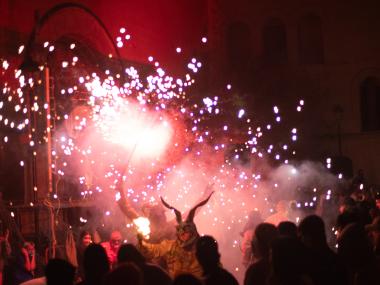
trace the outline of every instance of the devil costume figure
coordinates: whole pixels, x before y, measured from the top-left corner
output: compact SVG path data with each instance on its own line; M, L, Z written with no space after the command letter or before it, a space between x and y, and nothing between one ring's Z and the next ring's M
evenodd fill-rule
M189 273L200 278L202 277L202 269L195 256L195 245L199 235L195 224L193 221L197 208L206 204L212 195L212 192L208 198L199 203L191 209L185 221L182 220L181 212L168 204L161 198L161 200L164 206L169 209L174 210L178 224L176 227L177 235L177 239L173 240L164 240L157 244L148 243L140 238L139 241L139 247L142 253L149 259L163 258L166 262L169 274L173 278L180 274Z
M137 211L132 205L130 201L125 196L122 187L121 183L117 183L116 186L121 196L118 202L120 208L123 214L131 221L132 221L140 216L148 217L150 224L151 233L149 239L151 243L159 243L166 239L170 240L176 238L175 224L176 226L176 218L168 221L166 218L164 206L160 204L151 205L153 204L143 204L141 211ZM197 202L201 202L209 196L212 191L213 184L206 185L206 187L202 196Z

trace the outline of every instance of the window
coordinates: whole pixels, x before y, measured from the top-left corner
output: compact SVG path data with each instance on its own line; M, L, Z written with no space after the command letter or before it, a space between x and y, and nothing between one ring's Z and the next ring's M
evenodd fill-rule
M272 19L266 23L263 28L262 33L263 47L263 51L264 59L266 63L277 64L287 63L287 46L286 29L284 23L279 19Z
M320 17L311 14L301 18L298 25L298 58L300 64L323 64L324 60L323 39L322 30Z
M361 109L362 131L371 131L380 130L380 82L378 78L374 77L367 77L360 86L360 105Z

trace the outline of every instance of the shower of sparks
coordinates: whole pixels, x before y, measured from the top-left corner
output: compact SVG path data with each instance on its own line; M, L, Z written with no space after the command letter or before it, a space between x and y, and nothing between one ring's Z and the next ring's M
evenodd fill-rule
M106 88L110 86L100 86L99 81L94 81L98 83L92 82L86 85L88 90L93 95L89 97L89 104L93 110L91 116L93 122L105 140L113 144L120 145L131 153L136 157L158 157L167 147L171 138L173 130L162 112L153 111L149 112L144 101L140 101L140 103L131 103L131 100L120 96L119 90L111 88ZM87 120L83 120L84 127Z
M268 114L268 123L258 127L246 109L230 110L223 100L225 94L209 95L198 101L187 95L187 89L195 83L193 76L201 70L203 64L196 58L191 58L185 66L187 72L181 77L173 77L151 56L147 56L147 64L154 69L149 75L142 77L137 69L131 66L125 68L123 76L108 69L89 72L90 66L80 69L82 59L75 53L79 43L72 43L66 47L68 55L57 66L67 72L73 69L74 78L57 92L61 99L72 103L72 107L59 112L37 93L44 92L43 65L39 76L22 73L19 69L11 70L11 62L1 59L2 92L0 103L0 123L3 128L14 131L24 139L35 157L47 142L51 143L51 169L54 174L82 186L80 195L84 199L93 197L101 199L104 191L114 191L116 181L123 177L125 195L137 208L144 203L157 202L160 195L183 210L190 209L201 194L206 185L212 184L216 194L202 210L200 224L230 232L237 233L244 225L252 208L260 210L264 216L274 211L267 192L281 188L281 184L268 185L260 173L254 173L250 167L244 167L240 162L245 159L257 164L269 158L284 166L296 155L295 144L299 135L297 128L293 126L288 132L289 136L266 145L261 142L264 137L269 137L276 125L281 124L280 108L273 105L273 115ZM132 39L125 28L121 28L116 41L119 48L125 47L125 41ZM140 218L134 222L143 235L149 235L149 221ZM46 41L43 46L48 53L58 52L59 48ZM238 147L230 148L231 142L236 141L236 126L234 122L240 122ZM289 179L297 179L297 169L290 167ZM299 100L296 110L301 111L305 106L305 100ZM14 136L2 136L2 142L9 143ZM231 247L239 251L238 241L232 241ZM115 209L104 209L105 216L111 215ZM311 207L316 204L316 193L313 200L306 204ZM231 84L226 83L226 93L232 89ZM178 46L174 51L182 55L182 49ZM327 168L331 168L331 159L327 158ZM203 37L200 44L207 44L207 38ZM54 199L60 198L59 193L54 193ZM20 54L25 50L22 45L19 49ZM120 167L125 168L124 172L117 171ZM24 159L19 164L24 168ZM331 195L330 189L327 196L329 200ZM208 126L210 121L218 122ZM235 119L225 119L232 115ZM117 192L116 199L121 197Z

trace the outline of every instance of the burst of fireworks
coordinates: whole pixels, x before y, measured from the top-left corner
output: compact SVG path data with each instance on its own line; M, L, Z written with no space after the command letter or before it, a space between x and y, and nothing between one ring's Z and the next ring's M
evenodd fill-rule
M186 91L195 82L191 74L197 73L203 64L192 57L186 67L190 70L181 79L170 76L150 55L147 62L154 65L153 73L141 79L137 69L131 66L125 69L126 80L122 82L120 74L112 75L111 70L78 74L74 84L61 88L60 95L69 101L80 96L80 104L74 103L71 110L53 114L49 113L50 105L38 96L29 98L24 94L42 87L43 80L39 80L15 70L13 75L17 82L16 86L6 81L2 87L3 92L0 108L6 109L0 115L2 126L22 132L29 128L28 143L36 156L38 147L49 139L49 134L53 134L52 171L63 179L68 178L86 186L81 193L84 198L114 187L114 182L122 176L126 182L126 196L136 205L146 202L154 202L161 193L175 203L180 203L183 209L189 209L205 185L213 182L218 201L207 205L202 212L207 229L211 226L235 233L240 230L252 209L260 207L260 211L272 212L271 203L267 196L267 189L277 190L281 185L277 183L270 185L262 179L262 175L234 162L246 159L259 161L269 157L288 165L290 157L296 154L294 144L297 140L298 133L297 128L291 128L285 142L273 142L267 145L259 143L281 122L280 108L274 105L271 122L263 126L257 126L243 107L235 111L235 120L241 125L238 147L230 149L230 144L234 139L234 123L224 118L227 111L223 110L223 95L203 97L199 103L188 99ZM64 59L59 66L63 69L78 68L82 59L75 55ZM133 221L143 235L149 235L149 221L141 217ZM30 123L35 115L56 122L55 126L49 123L44 126ZM10 63L2 59L2 76L11 77ZM130 40L130 35L125 35L125 29L121 29L117 42L118 47L123 47L123 40ZM129 165L124 173L118 173L116 165L124 165L127 160ZM47 41L43 47L50 53L58 50ZM300 100L296 111L301 111L304 106L304 100ZM206 125L210 119L218 122L215 127ZM238 251L238 244L235 239L230 245ZM75 52L76 44L69 44L70 51ZM231 92L232 86L227 84L226 92ZM2 141L9 142L9 137L5 136ZM105 213L109 215L114 211L109 209ZM204 36L200 42L208 43ZM182 49L178 47L175 52L181 53ZM290 174L288 179L296 179ZM24 50L20 47L19 54Z

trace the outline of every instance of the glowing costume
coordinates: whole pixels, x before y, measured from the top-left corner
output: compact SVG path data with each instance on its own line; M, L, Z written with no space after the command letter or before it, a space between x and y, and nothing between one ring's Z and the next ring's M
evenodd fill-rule
M142 241L141 248L140 248L145 256L148 258L162 258L165 260L168 270L169 275L173 278L178 275L182 273L189 273L194 275L200 278L202 275L202 270L196 258L195 253L195 247L188 250L184 249L177 240L165 240L158 244L152 244Z
M165 240L157 244L152 244L140 239L139 247L142 253L148 258L163 258L166 262L169 274L173 278L178 275L184 273L189 273L201 278L202 276L202 269L196 258L195 251L195 244L199 236L195 225L193 219L197 208L206 204L212 195L212 192L208 198L198 204L190 210L186 220L182 222L182 215L178 210L167 204L161 197L161 200L165 207L174 210L178 225L176 226L177 232L177 240ZM184 241L178 237L185 233L189 234L189 238Z

